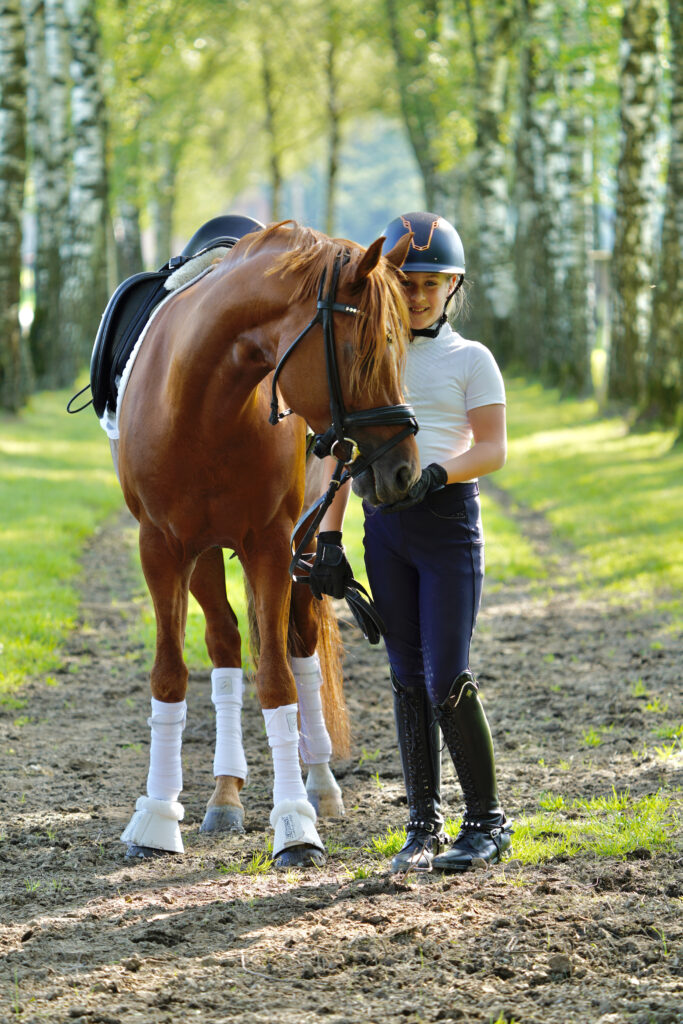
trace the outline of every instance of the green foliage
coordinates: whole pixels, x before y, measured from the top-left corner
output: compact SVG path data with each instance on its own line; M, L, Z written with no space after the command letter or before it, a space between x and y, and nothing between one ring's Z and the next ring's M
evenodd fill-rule
M679 826L678 814L673 799L660 792L635 799L628 791L618 792L614 788L610 795L566 802L560 794L544 793L539 800L540 812L523 816L513 823L513 856L524 863L537 864L553 859L582 856L623 857L637 849L655 851L673 849L673 838ZM456 834L459 822L448 821L445 826L449 832Z
M104 517L121 507L123 499L111 463L108 442L92 412L69 417L64 410L70 393L37 393L20 416L0 416L0 590L2 605L0 624L0 694L16 688L30 676L43 673L60 665L59 649L76 616L79 598L74 584L78 574L78 559L84 543Z

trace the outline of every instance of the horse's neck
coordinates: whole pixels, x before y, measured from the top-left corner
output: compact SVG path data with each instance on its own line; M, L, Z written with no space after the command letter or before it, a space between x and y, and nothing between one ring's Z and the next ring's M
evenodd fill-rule
M223 366L230 382L245 392L251 391L275 367L281 332L280 323L287 313L287 302L282 288L272 286L271 279L264 277L267 262L246 259L233 265L227 260L202 282L201 312L193 316L193 330L185 335L178 354L184 366L182 373L204 375L207 365L215 365L217 373Z

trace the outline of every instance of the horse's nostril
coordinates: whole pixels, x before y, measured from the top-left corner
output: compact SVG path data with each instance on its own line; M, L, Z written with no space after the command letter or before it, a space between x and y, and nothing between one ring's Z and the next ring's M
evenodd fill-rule
M397 470L396 477L396 482L399 490L405 493L407 492L411 484L413 475L411 468L408 464L404 464Z

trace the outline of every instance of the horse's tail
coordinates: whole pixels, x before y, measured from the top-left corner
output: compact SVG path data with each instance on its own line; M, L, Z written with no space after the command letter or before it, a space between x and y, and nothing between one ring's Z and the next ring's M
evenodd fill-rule
M321 694L325 722L330 736L335 757L343 759L348 757L350 752L350 733L349 718L343 692L343 675L342 670L343 648L337 621L330 598L326 596L320 601L313 601L313 608L318 624L318 634L317 651L320 659L323 682ZM259 631L254 606L253 594L245 575L244 579L247 602L250 648L254 666L258 666L260 647ZM290 652L297 635L291 608L288 635L288 648Z
M344 697L342 668L343 648L337 620L330 598L325 596L322 601L314 601L314 606L318 620L319 634L317 649L320 658L323 681L321 693L325 720L332 743L334 753L337 758L347 758L350 753L350 731L348 711Z
M260 636L256 614L253 591L249 583L246 573L243 573L243 578L247 607L247 611L249 642L249 650L255 671L258 667L260 656Z

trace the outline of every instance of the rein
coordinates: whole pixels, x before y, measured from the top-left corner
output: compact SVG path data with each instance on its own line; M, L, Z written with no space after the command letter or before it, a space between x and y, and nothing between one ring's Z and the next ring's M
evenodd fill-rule
M324 294L326 271L322 274L318 291L316 314L280 358L273 375L269 421L273 426L293 411L280 412L277 391L277 380L285 363L299 343L315 325L322 324L332 424L326 432L315 436L313 450L318 459L331 455L337 462L328 490L311 508L302 514L291 535L292 558L289 570L294 582L307 582L307 576L296 575L299 569L310 570L311 564L304 559L303 554L340 487L365 470L394 446L419 430L412 406L406 405L384 406L352 413L347 412L344 405L335 344L333 313L338 312L355 316L362 315L360 308L336 302L336 294L342 263L348 261L348 254L336 256L329 290ZM376 644L385 630L382 621L366 591L358 581L352 579L346 589L345 598L359 626L370 643ZM402 425L403 429L368 455L360 454L351 434L360 426ZM295 549L295 536L311 518L300 544Z

